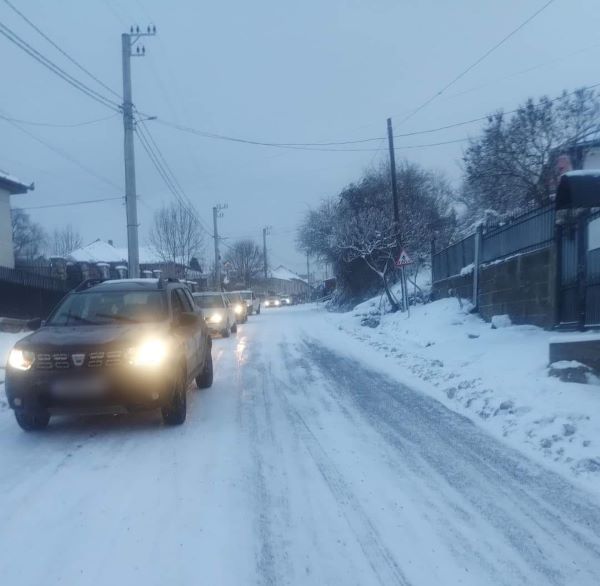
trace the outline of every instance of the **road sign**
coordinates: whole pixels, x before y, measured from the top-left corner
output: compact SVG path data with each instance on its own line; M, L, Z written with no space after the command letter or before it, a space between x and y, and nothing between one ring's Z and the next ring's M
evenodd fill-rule
M401 267L411 264L413 262L405 250L406 249L402 249L398 257L395 262L395 266L400 268Z

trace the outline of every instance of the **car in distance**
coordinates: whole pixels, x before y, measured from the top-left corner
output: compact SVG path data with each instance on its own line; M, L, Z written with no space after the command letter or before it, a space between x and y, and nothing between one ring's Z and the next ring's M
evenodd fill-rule
M204 316L207 325L211 333L218 334L225 338L230 336L230 333L237 333L237 323L234 311L229 301L224 293L218 292L198 292L193 294L193 298L197 308L201 310Z
M260 299L253 291L249 290L245 290L243 291L239 291L239 293L246 303L248 310L248 315L252 315L254 314L259 315L261 310L261 303Z
M289 306L293 304L293 301L291 296L288 296L284 295L280 297L282 307L283 306Z
M29 323L37 330L16 343L10 353L6 370L5 387L9 405L14 411L17 422L26 431L45 429L53 414L86 413L117 413L160 408L165 423L171 425L183 424L186 417L187 391L193 379L200 388L211 387L213 374L210 334L199 313L195 312L192 296L186 286L174 280L152 279L129 279L106 281L97 279L85 281L65 297L53 311L46 322Z
M239 292L234 291L232 292L227 292L226 296L234 312L236 319L237 323L246 323L248 319L248 310L247 305L245 301L241 296Z
M267 308L272 308L279 307L282 305L280 297L275 295L269 295L271 296L267 296L264 300L264 306Z

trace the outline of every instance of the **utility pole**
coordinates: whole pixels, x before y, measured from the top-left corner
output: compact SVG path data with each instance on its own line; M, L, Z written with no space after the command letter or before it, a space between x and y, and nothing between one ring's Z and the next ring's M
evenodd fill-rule
M267 247L266 238L270 233L271 228L272 227L268 226L263 228L263 250L264 272L264 276L265 280L268 279L268 268Z
M307 274L308 294L308 299L306 300L310 301L311 295L310 274L310 260L309 251L307 250L306 254L307 270Z
M213 208L213 230L214 238L215 260L215 283L217 291L221 291L221 263L219 247L218 222L218 218L224 217L222 210L227 209L227 205L216 204Z
M402 246L401 237L399 233L400 222L399 217L399 208L395 156L392 122L392 118L387 118L387 127L389 150L390 168L393 202L394 222L396 231L398 235L397 240L397 254L399 254ZM401 280L402 300L404 308L409 312L408 299L408 294L405 270L404 266L401 267Z
M123 86L123 102L122 106L124 130L124 151L125 185L126 215L128 251L128 269L130 278L136 278L140 277L137 207L137 198L135 168L134 137L134 109L132 99L131 66L131 57L137 57L145 55L145 47L137 45L135 53L133 48L141 37L156 35L156 26L148 26L146 32L140 31L139 27L131 28L129 33L122 33L122 64Z

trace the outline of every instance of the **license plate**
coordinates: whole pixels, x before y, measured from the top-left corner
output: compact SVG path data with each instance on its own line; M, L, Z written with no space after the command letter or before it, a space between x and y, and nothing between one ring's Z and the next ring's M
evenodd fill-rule
M63 398L75 398L96 397L103 394L106 388L103 380L96 378L84 379L69 379L55 382L51 390L55 396Z

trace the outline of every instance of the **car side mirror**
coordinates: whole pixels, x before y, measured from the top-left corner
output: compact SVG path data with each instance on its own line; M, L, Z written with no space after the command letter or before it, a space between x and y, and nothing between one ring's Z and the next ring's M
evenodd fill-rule
M26 324L28 329L32 330L36 330L40 328L43 324L43 320L40 318L34 318L32 319L27 321Z
M199 317L197 313L187 312L182 312L179 316L177 325L181 327L190 327L199 323Z

